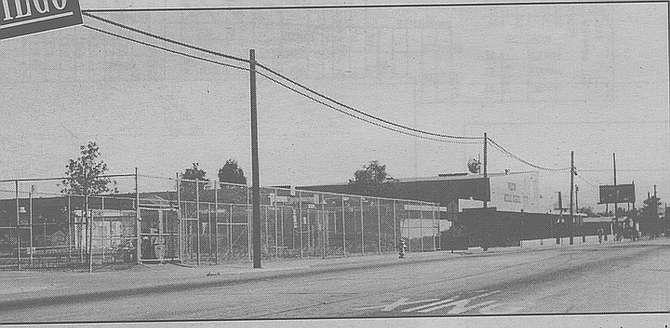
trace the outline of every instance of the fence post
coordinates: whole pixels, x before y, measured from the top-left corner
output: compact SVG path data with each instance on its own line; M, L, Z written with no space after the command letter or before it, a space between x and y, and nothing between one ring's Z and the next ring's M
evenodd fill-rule
M419 220L420 226L420 243L421 251L424 252L425 250L424 246L423 223L423 204L421 203L419 203L419 212L420 216Z
M93 255L92 257L93 250L92 246L93 224L93 217L89 207L89 195L88 188L86 188L85 195L85 213L86 213L88 232L87 230L88 238L87 236L88 262L88 272L92 274L92 265ZM139 200L137 204L139 210Z
M142 239L141 236L141 221L139 201L139 188L138 169L139 168L135 167L135 196L136 226L136 264L140 264Z
M269 249L270 245L269 244L268 222L268 207L266 206L264 206L264 221L265 241L265 245L266 254ZM261 256L262 258L263 248L263 247L261 247Z
M322 229L322 235L323 237L322 242L324 250L323 253L323 258L326 258L327 254L328 242L328 216L325 211L325 194L321 194L321 199L322 211L321 209L322 223L321 227Z
M184 249L186 242L186 237L184 231L184 226L183 228L184 222L182 221L181 200L181 182L179 177L179 173L176 173L176 181L177 203L177 209L178 231L178 248L179 257L180 261L184 261Z
M67 209L68 231L68 240L67 238L68 244L68 264L71 264L72 260L71 261L72 243L72 236L73 232L71 218L71 196L69 192L67 195Z
M20 243L20 219L19 192L19 181L15 179L15 185L16 207L16 231L17 239L16 237L17 245L17 268L20 272L21 268L21 266Z
M275 260L279 259L278 258L278 232L277 217L279 212L276 203L276 198L278 194L278 192L276 188L274 191L274 203L272 204L274 207L274 234L275 254Z
M382 253L381 248L381 215L380 211L381 205L381 198L378 198L377 200L377 204L378 224L378 251L380 255Z
M200 265L200 250L201 252L200 246L201 248L200 241L201 243L200 236L200 223L199 190L199 181L196 177L195 183L196 187L196 222L197 220L196 229L196 244L197 242L196 251L196 261L197 265Z
M437 237L434 235L432 236L433 242L433 251L437 251L437 246L436 242L437 238L441 238L440 237L440 229L439 220L436 220L436 207L433 203L431 206L432 210L433 224L433 233L435 233L435 229L437 228ZM439 206L438 209L439 211Z
M361 233L361 253L364 254L365 254L364 233L364 221L363 202L363 197L359 197L360 203L360 213Z
M280 227L282 240L282 244L281 245L283 249L286 247L284 229L284 219L283 221L284 215L284 207L279 207L279 214L281 219L280 220Z
M212 232L213 232L212 228L211 207L212 204L209 202L207 202L207 208L208 216L207 214L208 220L209 229L208 238L208 247L209 261L211 264L212 258Z
M394 242L394 250L397 250L398 248L398 243L397 232L398 230L396 212L396 201L394 198L393 203L393 222Z
M346 228L345 224L346 218L344 202L344 196L340 195L341 202L342 218L342 244L343 256L346 257Z
M302 192L298 191L299 211L298 223L299 225L300 246L300 258L303 258L303 223L302 202Z
M215 221L214 225L215 245L215 264L219 265L219 248L218 227L218 191L219 183L218 181L214 181L215 209Z
M231 203L230 207L229 216L229 224L227 229L228 235L228 249L229 261L232 256L233 254L233 248L232 239L233 233L232 235L233 219L233 206ZM246 205L245 208L246 210Z
M411 222L411 211L409 208L404 212L406 212L407 230L407 235L408 243L407 241L408 252L410 252L412 251L411 234L410 226Z
M101 254L101 264L104 264L105 252L105 243L106 239L105 232L105 227L104 214L102 214L101 217L101 227L102 227L100 236L101 244L100 242ZM104 210L104 197L101 196L101 210ZM45 246L46 244L46 239L45 241ZM101 211L101 213L103 212L105 211ZM46 235L46 230L45 233Z

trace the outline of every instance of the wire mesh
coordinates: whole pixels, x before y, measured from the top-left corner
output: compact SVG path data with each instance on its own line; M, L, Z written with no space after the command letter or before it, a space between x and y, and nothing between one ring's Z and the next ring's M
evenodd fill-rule
M133 251L136 247L136 239L135 200L132 194L123 194L115 190L106 195L93 195L85 196L68 194L67 185L60 179L40 179L36 180L18 180L0 183L0 268L20 268L78 267L90 263L100 265L115 263L131 263L135 260Z
M97 267L105 265L178 261L197 264L248 261L252 260L252 200L250 187L236 184L138 175L129 175L114 179L115 189L106 194L85 196L68 194L61 180L20 180L0 182L0 268ZM261 255L264 260L316 257L322 258L397 252L401 238L409 245L408 251L435 251L439 234L435 204L413 201L307 191L287 188L260 188Z

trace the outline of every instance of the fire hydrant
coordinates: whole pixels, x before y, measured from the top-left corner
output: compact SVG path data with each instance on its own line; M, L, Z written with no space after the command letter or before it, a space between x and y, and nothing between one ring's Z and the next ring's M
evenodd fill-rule
M404 240L402 240L400 241L399 252L399 258L401 258L401 259L405 257L405 253L407 246Z

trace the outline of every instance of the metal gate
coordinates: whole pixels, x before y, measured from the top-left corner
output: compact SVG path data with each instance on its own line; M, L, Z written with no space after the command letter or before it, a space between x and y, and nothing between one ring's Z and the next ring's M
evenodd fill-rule
M156 262L177 261L181 260L179 256L180 252L179 227L178 213L176 209L156 208L140 208L140 216L141 220L140 231L141 247L140 258L140 262Z

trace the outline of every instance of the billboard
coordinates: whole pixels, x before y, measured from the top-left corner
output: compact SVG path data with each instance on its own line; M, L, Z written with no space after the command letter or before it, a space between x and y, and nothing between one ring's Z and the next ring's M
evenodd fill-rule
M77 0L0 0L1 9L0 10L0 40L57 29L81 24L83 23L79 4Z
M599 204L620 203L635 203L635 191L634 184L622 184L620 185L600 185L599 190L600 199Z

